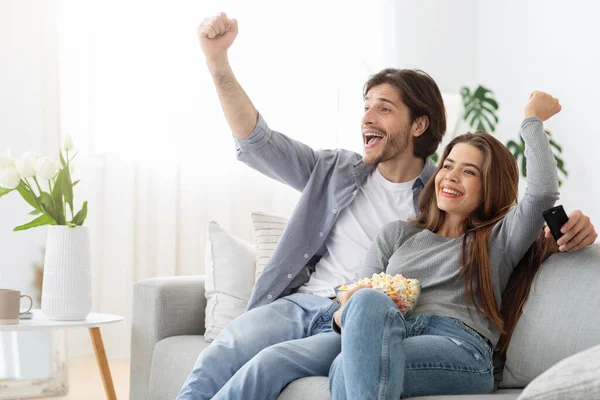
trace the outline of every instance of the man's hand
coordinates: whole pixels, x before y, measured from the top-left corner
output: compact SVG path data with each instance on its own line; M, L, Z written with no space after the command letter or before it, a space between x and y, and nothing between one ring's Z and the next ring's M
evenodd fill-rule
M576 210L570 213L568 221L562 226L561 231L563 235L557 242L560 251L562 252L579 250L591 244L593 244L598 237L598 234L595 229L588 216L584 215L580 210ZM546 225L545 230L545 237L549 238L552 236L549 228Z
M198 28L198 36L202 50L208 62L215 62L222 58L226 58L227 52L237 35L238 31L238 24L236 19L229 19L225 13L220 13L215 16L207 18L202 22Z
M538 117L544 122L554 115L561 111L562 107L559 103L559 100L546 93L538 91L535 91L530 94L529 101L525 108L524 113L525 117Z

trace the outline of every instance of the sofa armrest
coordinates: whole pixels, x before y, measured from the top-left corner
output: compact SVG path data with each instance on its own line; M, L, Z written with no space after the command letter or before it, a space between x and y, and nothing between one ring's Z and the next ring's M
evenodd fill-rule
M156 344L164 338L181 335L202 335L205 330L205 310L206 304L204 282L205 276L175 276L147 279L134 283L131 341L130 400L144 400L148 398L149 380L153 353Z

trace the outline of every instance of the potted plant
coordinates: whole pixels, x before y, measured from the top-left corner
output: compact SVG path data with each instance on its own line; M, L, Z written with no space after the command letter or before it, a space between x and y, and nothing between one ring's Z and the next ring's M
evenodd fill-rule
M87 216L87 200L78 212L74 213L73 196L73 188L79 181L72 182L73 159L78 155L73 153L73 141L67 136L63 147L59 152L59 162L49 157L45 157L33 152L28 152L17 158L13 157L9 151L5 154L0 154L0 197L16 192L34 209L29 214L36 217L31 221L16 227L13 231L23 231L31 228L48 225L44 266L42 294L42 310L48 318L58 320L76 320L85 319L91 310L91 278L89 233L88 228L83 225Z

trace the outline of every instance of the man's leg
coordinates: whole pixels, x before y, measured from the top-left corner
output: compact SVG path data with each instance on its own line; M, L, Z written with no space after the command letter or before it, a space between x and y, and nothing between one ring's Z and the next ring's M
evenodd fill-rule
M268 305L259 307L243 314L228 324L212 343L200 355L177 398L179 400L190 400L211 399L241 367L262 350L274 344L305 337L311 325L319 314L323 313L332 304L331 300L305 294L295 294L278 300Z
M215 339L200 355L192 371L189 375L177 398L179 400L192 400L211 399L236 372L241 367L249 360L265 348L274 344L303 337L305 331L304 310L294 303L281 298L272 303L244 313L227 325Z
M341 346L341 340L339 334L330 331L305 338L281 343L268 347L260 352L240 369L217 394L213 399L218 400L237 400L258 399L265 400L276 399L284 387L291 382L302 377L315 376L327 376L331 363L339 353Z

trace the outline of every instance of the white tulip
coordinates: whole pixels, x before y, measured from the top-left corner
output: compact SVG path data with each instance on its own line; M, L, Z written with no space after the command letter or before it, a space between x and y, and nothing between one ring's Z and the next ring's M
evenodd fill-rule
M22 178L28 178L32 177L36 175L36 167L39 156L34 152L28 152L16 160L15 161L15 166Z
M35 159L36 163L38 161L41 156L38 152L34 151L30 151L23 154L22 157L29 157Z
M18 171L15 167L10 167L3 170L0 174L0 187L11 190L17 188L21 180L21 176Z
M51 179L56 176L59 169L58 163L55 161L47 157L40 157L36 165L36 174L37 178L43 180L47 180Z
M72 151L74 148L74 146L72 138L70 135L66 135L63 148L64 148L65 151Z
M10 153L8 154L0 154L0 171L1 171L10 167L14 167L14 161L10 155Z

